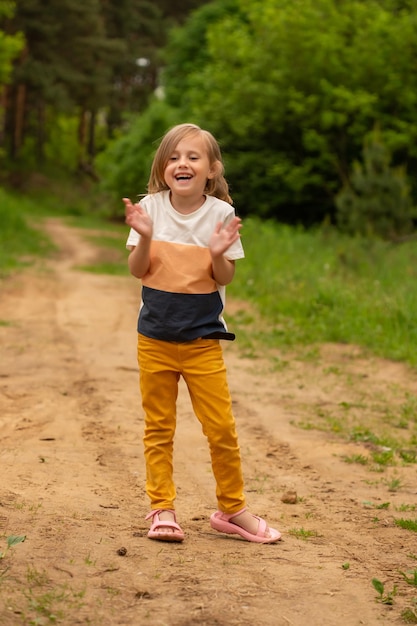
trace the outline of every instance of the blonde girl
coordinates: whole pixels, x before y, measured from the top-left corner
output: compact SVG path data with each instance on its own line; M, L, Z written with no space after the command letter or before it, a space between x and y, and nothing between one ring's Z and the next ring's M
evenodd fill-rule
M220 339L232 340L236 337L227 328L222 315L225 299L225 287L233 279L236 260L244 257L240 236L241 221L233 209L218 143L210 133L193 124L181 124L171 129L162 139L152 164L147 195L137 204L124 197L126 222L131 228L126 245L130 252L128 261L130 272L142 282L142 299L138 321L138 357L142 403L145 416L144 446L146 469L146 491L151 503L149 538L165 541L183 541L184 533L177 521L175 511L176 488L173 479L173 450L176 421L176 405L179 377L183 377L188 389L195 414L208 441L215 484L218 510L210 516L211 527L220 532L238 535L249 541L272 544L280 539L280 532L268 527L264 520L250 513L246 508L240 452Z

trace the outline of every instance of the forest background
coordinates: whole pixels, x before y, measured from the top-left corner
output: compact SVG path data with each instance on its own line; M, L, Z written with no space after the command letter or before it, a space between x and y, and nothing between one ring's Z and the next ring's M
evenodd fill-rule
M21 0L15 5L8 0L0 0L0 150L2 183L23 190L35 171L50 178L73 177L73 184L82 186L88 178L114 197L144 193L155 143L170 125L187 119L208 128L219 139L225 158L227 175L236 205L241 215L256 215L308 226L328 220L351 234L377 234L389 239L411 234L415 225L417 141L417 7L411 0L306 0L296 3L286 0L226 0L207 2L184 0L179 12L174 2L140 0L48 0Z

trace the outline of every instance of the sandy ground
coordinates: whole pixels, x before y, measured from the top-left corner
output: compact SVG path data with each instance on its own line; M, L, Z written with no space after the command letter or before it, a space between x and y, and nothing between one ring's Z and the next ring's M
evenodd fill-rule
M363 425L381 420L381 404L401 408L406 398L417 396L417 375L402 365L363 356L360 350L347 346L323 346L314 359L288 358L286 366L274 371L268 358L244 358L237 342L224 346L239 433L249 507L284 534L277 545L254 545L210 530L208 518L216 506L207 446L184 390L181 386L175 455L178 492L177 511L187 539L181 544L167 544L146 539L148 503L144 493L144 465L142 455L142 419L138 386L135 329L140 286L133 278L95 275L77 270L77 265L93 261L98 252L78 231L52 219L47 225L60 251L53 260L0 283L0 332L0 553L0 626L52 624L211 626L274 626L377 625L405 623L400 614L417 599L417 591L400 573L417 569L417 535L394 524L397 517L417 518L417 464L398 464L379 473L357 463L346 463L343 457L369 453L365 442L353 443L328 432L298 427L354 406ZM380 579L388 593L398 586L392 606L377 601L372 579ZM5 550L8 536L27 536L25 541ZM289 490L297 493L296 504L281 501Z

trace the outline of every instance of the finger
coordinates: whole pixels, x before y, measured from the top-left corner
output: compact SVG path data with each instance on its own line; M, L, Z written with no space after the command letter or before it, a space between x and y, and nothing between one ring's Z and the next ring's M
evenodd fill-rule
M241 225L236 225L234 226L229 226L228 231L227 231L230 238L236 239L237 238L241 235L239 234L240 226Z
M123 200L125 207L125 214L128 215L132 214L134 207L132 203L129 198L124 198Z
M233 231L239 230L241 227L241 219L236 216L231 220L227 226L228 230Z
M242 222L240 218L239 217L235 217L231 223L234 227L236 230L240 230L240 229L242 226Z

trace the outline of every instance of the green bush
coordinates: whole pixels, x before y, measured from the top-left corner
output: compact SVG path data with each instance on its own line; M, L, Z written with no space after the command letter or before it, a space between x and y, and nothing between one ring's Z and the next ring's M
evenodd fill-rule
M361 156L364 138L378 122L384 134L384 140L394 157L414 169L417 157L417 75L409 71L416 64L417 10L415 3L378 0L341 2L337 0L228 0L219 0L194 12L181 30L177 32L167 55L167 67L163 76L168 102L180 109L212 132L221 143L233 199L242 215L260 215L291 223L319 223L328 216L335 217L334 197L351 173L350 165Z
M363 163L355 162L353 168L351 179L336 197L337 217L338 224L341 230L353 235L378 236L387 239L395 239L411 233L414 227L413 221L417 216L417 210L412 201L410 188L404 168L391 166L391 156L388 150L381 140L378 132L374 132L365 142L363 153Z
M140 194L145 194L153 157L159 140L168 129L180 120L178 111L174 110L162 101L155 99L143 115L130 120L123 133L112 141L104 152L97 157L96 165L101 179L101 186L103 190L109 192L114 199L119 201L120 213L123 212L121 198L126 196L136 200ZM119 213L116 208L115 214Z

